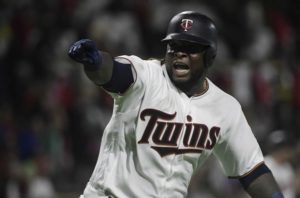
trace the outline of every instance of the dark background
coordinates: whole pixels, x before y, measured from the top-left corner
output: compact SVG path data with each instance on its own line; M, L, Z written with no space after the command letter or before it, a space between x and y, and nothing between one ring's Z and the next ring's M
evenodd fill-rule
M189 1L185 0L62 0L1 0L0 5L0 198L34 197L78 197L83 190L91 174L98 155L102 131L111 115L112 100L108 95L89 81L83 73L81 66L71 61L67 55L68 47L75 41L82 38L91 38L96 41L99 49L111 52L113 55L134 54L144 58L163 58L166 49L159 41L164 37L168 22L173 15L184 10L193 10L200 11L214 19L219 30L219 46L217 58L210 72L210 77L218 86L238 99L242 105L246 116L266 156L272 156L275 151L280 163L285 171L280 171L287 182L283 185L283 189L300 189L299 155L300 141L300 44L299 36L300 26L300 2L296 0L230 0L226 1L218 0ZM236 182L225 178L213 157L207 163L192 180L189 197L211 198L216 197L247 197Z

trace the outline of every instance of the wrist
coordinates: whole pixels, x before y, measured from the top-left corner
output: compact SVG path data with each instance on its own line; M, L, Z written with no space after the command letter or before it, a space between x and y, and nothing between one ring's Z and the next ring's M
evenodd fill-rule
M102 62L102 56L101 52L97 50L98 51L94 51L91 55L92 58L91 58L89 62L84 64L84 69L87 71L97 71L101 68Z

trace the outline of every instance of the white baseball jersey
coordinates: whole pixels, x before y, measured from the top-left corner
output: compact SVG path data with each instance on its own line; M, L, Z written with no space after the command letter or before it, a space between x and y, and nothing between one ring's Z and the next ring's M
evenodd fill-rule
M135 83L122 95L111 93L114 100L113 115L103 134L99 157L93 173L84 193L84 198L99 197L107 193L114 197L127 198L144 198L151 197L162 198L186 197L191 177L196 168L200 166L212 153L219 160L227 176L240 176L248 172L264 160L259 146L245 118L240 105L234 98L221 90L208 79L209 89L201 96L189 97L173 85L169 78L164 65L157 60L143 60L135 56L123 56L116 59L128 60L132 64L135 75Z

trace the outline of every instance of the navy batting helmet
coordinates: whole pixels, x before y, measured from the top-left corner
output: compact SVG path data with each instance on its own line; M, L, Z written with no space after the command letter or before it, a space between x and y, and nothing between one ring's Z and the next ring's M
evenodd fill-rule
M204 62L207 67L212 64L217 52L217 32L215 24L211 19L204 15L194 11L184 11L174 16L170 21L168 26L167 35L162 41L167 42L173 40L180 40L187 41L199 44L199 45L203 45L208 47L204 55Z

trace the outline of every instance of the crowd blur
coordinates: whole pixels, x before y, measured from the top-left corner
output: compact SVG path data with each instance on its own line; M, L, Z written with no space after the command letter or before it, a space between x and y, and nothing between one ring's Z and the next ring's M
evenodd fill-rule
M88 80L82 71L82 67L68 58L67 53L69 46L75 41L82 38L91 38L96 41L99 48L110 52L114 55L134 54L144 58L164 58L165 48L160 41L165 35L168 22L173 15L184 10L194 10L199 11L213 18L219 28L219 42L217 58L209 74L211 79L224 90L237 98L242 105L247 118L266 156L266 162L272 170L287 198L300 197L300 65L300 14L298 10L300 2L296 0L231 0L225 1L217 0L67 0L1 0L0 6L0 198L33 198L78 197L83 190L91 174L97 158L103 129L111 116L112 100L107 94ZM248 197L237 181L226 179L217 161L212 157L198 172L193 178L189 192L189 198L239 198Z

